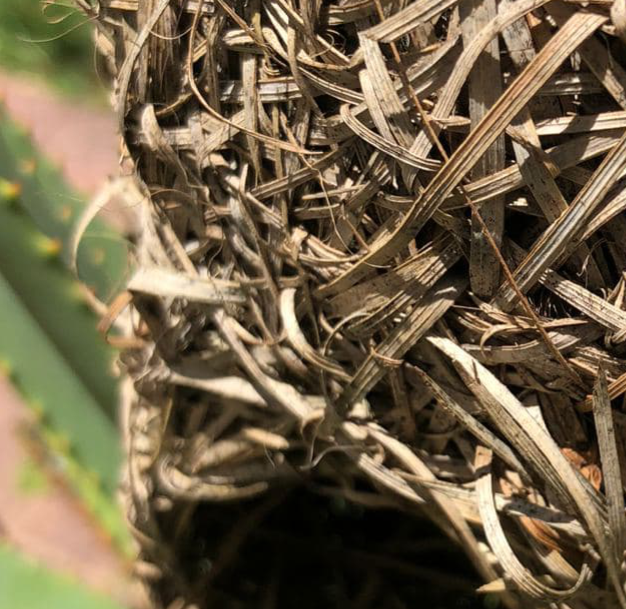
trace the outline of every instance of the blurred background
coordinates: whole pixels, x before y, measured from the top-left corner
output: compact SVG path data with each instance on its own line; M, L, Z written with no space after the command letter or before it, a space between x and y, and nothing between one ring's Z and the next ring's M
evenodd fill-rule
M90 24L70 6L42 6L41 0L1 0L0 5L0 333L0 607L16 609L123 609L143 606L143 600L130 579L130 543L115 496L121 453L116 417L118 397L114 366L114 351L96 330L98 318L87 303L91 299L70 270L72 228L90 200L106 191L107 178L117 175L119 154L114 117L108 105L106 86L98 75ZM81 241L78 257L79 275L104 304L110 302L128 272L126 259L134 211L101 195L101 210Z

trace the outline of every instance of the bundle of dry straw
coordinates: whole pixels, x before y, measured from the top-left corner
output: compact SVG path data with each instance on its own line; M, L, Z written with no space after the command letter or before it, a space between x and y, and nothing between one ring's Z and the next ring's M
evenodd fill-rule
M100 0L98 9L80 2L98 20L99 46L115 72L118 121L142 191L143 229L135 273L128 285L138 344L122 356L137 393L127 419L129 516L142 549L139 567L162 606L296 606L294 599L275 591L290 582L269 576L265 587L237 562L252 538L262 537L257 563L268 561L286 517L297 532L297 515L283 507L297 485L366 505L426 514L464 548L487 585L509 607L626 607L623 564L626 545L624 439L626 247L626 85L623 0L343 0ZM380 597L344 582L342 607L409 607L396 588ZM239 584L226 591L219 578L234 569ZM336 558L326 553L314 565L309 577ZM274 514L275 532L263 538L264 525Z

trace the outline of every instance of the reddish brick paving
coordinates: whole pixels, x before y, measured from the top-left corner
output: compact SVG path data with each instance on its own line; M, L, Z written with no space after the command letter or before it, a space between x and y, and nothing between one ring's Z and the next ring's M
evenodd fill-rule
M115 117L106 108L98 109L72 101L68 102L50 91L42 84L23 78L0 72L0 96L12 117L30 131L35 142L47 157L59 165L69 182L78 190L89 195L94 194L107 177L116 173L118 168L118 149Z

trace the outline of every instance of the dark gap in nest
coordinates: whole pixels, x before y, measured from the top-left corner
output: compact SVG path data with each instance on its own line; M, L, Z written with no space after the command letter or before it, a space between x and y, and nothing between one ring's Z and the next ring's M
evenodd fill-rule
M444 11L440 17L436 21L434 25L434 31L436 38L440 41L444 41L448 35L448 31L450 23L453 13L453 9L449 9Z
M555 299L550 291L542 286L538 286L529 292L528 297L535 307L539 314L549 319L576 318L580 318L580 314L576 309L572 307L565 301L561 299Z
M192 509L193 513L180 537L168 541L176 546L180 570L195 586L195 601L200 609L212 607L258 609L274 597L276 609L362 608L399 609L406 607L452 608L473 609L498 606L497 598L477 595L474 591L480 584L462 552L429 521L417 515L384 508L372 509L351 503L340 497L326 497L301 487L273 491L260 499L225 505L201 504L192 508L184 504L178 511ZM180 514L162 514L162 530L172 532L171 518L177 520ZM173 600L175 592L169 581L161 589L162 598ZM219 561L220 555L229 559Z

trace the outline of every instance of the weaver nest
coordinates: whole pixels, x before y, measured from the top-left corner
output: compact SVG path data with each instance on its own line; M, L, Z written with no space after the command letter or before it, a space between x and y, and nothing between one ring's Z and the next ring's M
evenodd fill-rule
M624 286L625 240L623 175L626 168L626 83L621 6L599 3L536 0L300 1L101 0L98 11L82 3L98 21L98 46L115 75L120 128L141 189L142 234L128 291L137 345L121 357L136 391L126 419L128 463L125 485L129 517L141 549L137 567L162 607L310 606L403 607L418 603L426 588L405 585L418 578L452 585L414 553L425 528L409 515L424 514L464 549L489 591L509 607L596 607L605 602L626 608L621 567L626 540L622 483L624 414L616 402L626 387Z

